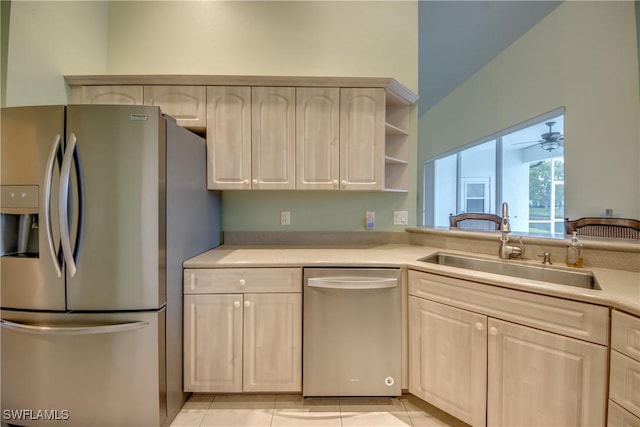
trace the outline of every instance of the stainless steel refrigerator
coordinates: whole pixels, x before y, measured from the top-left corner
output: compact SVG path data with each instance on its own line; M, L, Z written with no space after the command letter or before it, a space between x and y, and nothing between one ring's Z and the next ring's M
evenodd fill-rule
M168 426L185 400L182 390L182 261L220 244L219 194L206 190L206 150L204 139L176 125L174 120L161 114L157 107L137 106L74 105L6 108L1 110L0 169L0 273L1 277L0 400L2 423L19 425L120 426Z

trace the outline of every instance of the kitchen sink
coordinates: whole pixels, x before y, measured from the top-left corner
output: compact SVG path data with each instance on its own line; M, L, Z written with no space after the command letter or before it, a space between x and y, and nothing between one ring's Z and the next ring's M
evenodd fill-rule
M512 261L501 261L444 253L440 252L417 260L429 263L458 268L527 279L563 285L598 290L602 290L592 272L588 271L574 271L555 268L543 265L533 265L519 264Z

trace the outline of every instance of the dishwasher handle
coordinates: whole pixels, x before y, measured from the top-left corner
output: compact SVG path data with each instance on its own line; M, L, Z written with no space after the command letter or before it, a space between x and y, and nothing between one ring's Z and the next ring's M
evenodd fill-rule
M308 287L318 288L356 290L395 288L398 284L397 278L385 278L367 277L343 276L341 277L332 277L308 278Z

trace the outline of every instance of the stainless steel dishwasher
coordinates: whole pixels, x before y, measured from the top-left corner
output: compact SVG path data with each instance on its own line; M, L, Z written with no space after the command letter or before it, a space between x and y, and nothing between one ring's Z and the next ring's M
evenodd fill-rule
M303 374L303 396L397 396L401 394L401 299L400 270L392 268L305 268L304 273Z

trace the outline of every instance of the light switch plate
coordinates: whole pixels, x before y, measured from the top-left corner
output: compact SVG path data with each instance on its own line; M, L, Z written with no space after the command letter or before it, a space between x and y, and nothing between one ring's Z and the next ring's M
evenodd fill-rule
M394 211L393 216L393 224L396 225L408 225L408 211Z
M290 225L291 221L291 216L290 211L281 211L280 216L280 224L283 225Z
M365 225L366 229L374 229L375 227L375 212L373 211L367 211L365 215Z

